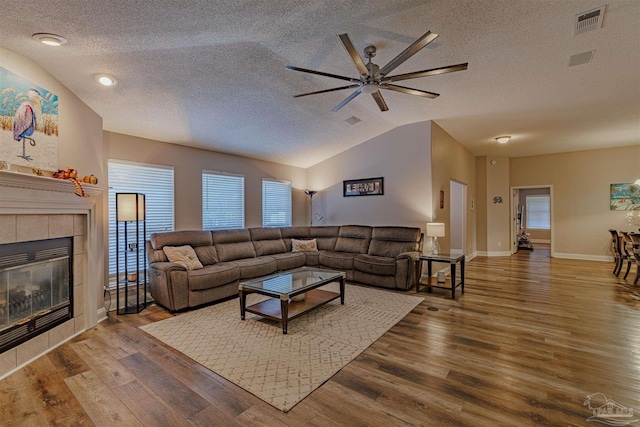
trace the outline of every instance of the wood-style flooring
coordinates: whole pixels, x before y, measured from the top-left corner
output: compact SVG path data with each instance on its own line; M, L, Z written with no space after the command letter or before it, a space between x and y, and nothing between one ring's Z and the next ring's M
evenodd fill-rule
M402 426L427 425L440 426L581 426L599 424L585 421L593 412L584 404L588 395L599 391L622 406L640 408L640 288L612 274L613 263L548 258L549 250L538 245L533 252L522 251L511 257L478 257L467 263L465 294L451 301L449 291L419 292L426 299L379 340L288 413L281 412L142 332L137 327L172 315L156 305L137 315L114 315L0 382L0 426L47 426L87 425L110 426Z

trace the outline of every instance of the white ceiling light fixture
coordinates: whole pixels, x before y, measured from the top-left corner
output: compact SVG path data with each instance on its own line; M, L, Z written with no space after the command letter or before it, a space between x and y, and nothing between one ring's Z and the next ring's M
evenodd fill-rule
M51 46L59 46L63 45L67 43L67 41L64 37L57 35L49 33L36 33L32 35L32 38L46 45Z
M108 87L113 86L117 84L117 80L112 76L108 74L102 73L94 75L94 79L99 83L103 85Z
M510 140L511 136L506 136L506 135L504 136L500 136L495 138L496 141L501 144L505 144Z

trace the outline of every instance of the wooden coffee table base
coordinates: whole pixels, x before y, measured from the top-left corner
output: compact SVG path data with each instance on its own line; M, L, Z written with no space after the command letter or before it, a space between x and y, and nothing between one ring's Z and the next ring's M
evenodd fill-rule
M245 311L265 317L273 320L280 321L282 325L283 334L287 334L288 321L308 312L340 297L341 304L344 304L344 281L340 281L340 293L332 292L318 289L314 289L306 291L306 300L294 302L287 299L281 299L271 298L244 308L246 297L245 292L240 292L241 314L241 320L245 319Z

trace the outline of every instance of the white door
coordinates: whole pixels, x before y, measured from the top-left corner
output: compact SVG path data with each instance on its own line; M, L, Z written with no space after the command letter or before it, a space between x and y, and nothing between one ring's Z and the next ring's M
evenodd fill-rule
M463 183L454 180L450 180L450 197L451 201L450 210L450 246L451 252L458 251L466 254L467 217L466 206L467 185Z

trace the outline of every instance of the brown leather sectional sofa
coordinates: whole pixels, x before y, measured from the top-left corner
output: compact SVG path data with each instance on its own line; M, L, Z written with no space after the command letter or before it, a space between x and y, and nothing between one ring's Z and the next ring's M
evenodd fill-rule
M156 302L173 311L194 307L237 295L239 281L267 275L303 266L317 266L346 272L346 280L379 287L406 290L411 289L416 283L416 257L422 252L423 238L420 228L346 225L344 226L261 228L209 231L204 230L178 231L152 234L147 242L149 289ZM178 264L169 262L163 250L163 246L179 246L191 245L204 268L189 270ZM292 252L292 239L303 240L316 239L317 251Z

